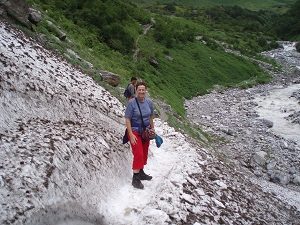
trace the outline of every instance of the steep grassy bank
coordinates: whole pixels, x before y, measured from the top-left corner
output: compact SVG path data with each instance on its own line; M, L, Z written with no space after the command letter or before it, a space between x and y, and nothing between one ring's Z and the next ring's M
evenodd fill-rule
M237 85L246 80L253 80L252 84L258 82L260 83L267 82L269 78L255 65L234 55L220 51L213 50L201 42L196 42L184 45L180 48L169 50L167 55L160 53L157 58L160 63L159 67L151 72L151 68L146 67L146 71L144 73L145 78L150 81L151 88L155 95L160 96L168 102L172 102L172 106L182 115L184 114L183 102L185 98L189 99L194 96L207 93L214 85L231 86Z
M83 61L71 57L71 62L80 66L97 81L101 80L97 71L102 69L117 73L121 76L121 85L125 86L130 77L134 75L146 80L150 84L150 94L166 101L179 115L184 116L184 108L183 104L184 98L190 98L196 95L206 93L216 84L227 86L244 85L246 79L249 84L268 81L269 77L257 66L240 57L225 52L217 40L216 30L207 23L201 23L201 19L191 19L178 16L177 17L166 15L162 16L148 12L132 4L121 1L104 1L96 0L87 2L77 1L57 1L29 0L33 5L43 11L45 19L35 28L38 32L46 34L50 46L57 49L64 55L69 48L78 53L80 57L92 63L93 68ZM55 37L46 20L52 21L63 29L67 34L69 41L60 41ZM142 25L151 23L149 18L154 18L155 22L152 28L146 35L142 35L143 31ZM132 58L135 42L140 36L137 46L140 50L136 61ZM119 89L110 88L117 95L121 95ZM150 64L151 59L155 60L157 64ZM197 35L201 37L196 40Z

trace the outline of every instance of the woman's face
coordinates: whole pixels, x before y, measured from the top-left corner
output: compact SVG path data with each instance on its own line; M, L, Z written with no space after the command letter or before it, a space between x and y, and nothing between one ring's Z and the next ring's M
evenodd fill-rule
M146 87L144 85L140 85L137 87L136 94L137 92L137 97L142 99L143 98L145 97L146 91Z

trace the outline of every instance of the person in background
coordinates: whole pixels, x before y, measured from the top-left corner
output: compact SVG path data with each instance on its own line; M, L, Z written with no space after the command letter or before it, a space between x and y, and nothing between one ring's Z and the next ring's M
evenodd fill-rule
M136 87L137 79L136 77L132 77L131 80L131 82L128 86L128 88L130 95L128 98L128 100L129 100L135 97L136 91Z
M153 120L154 116L154 109L152 101L148 98L145 97L147 89L147 86L145 82L141 81L136 83L136 98L130 99L126 108L125 113L125 119L128 137L132 149L133 157L133 161L132 165L133 173L132 183L133 187L140 189L145 188L141 181L142 180L151 180L152 176L148 175L143 171L144 167L147 163L150 140L142 140L141 134L143 130L143 125L141 120L140 109L142 114L144 126L151 128L154 133L154 124ZM140 111L138 105L139 103Z

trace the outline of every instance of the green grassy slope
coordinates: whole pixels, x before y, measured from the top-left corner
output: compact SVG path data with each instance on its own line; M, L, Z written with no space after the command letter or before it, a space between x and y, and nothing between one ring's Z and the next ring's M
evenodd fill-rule
M196 7L210 7L218 5L222 5L229 6L237 5L241 7L246 8L253 10L262 10L260 9L269 10L273 10L279 12L285 12L289 6L290 5L296 1L297 0L241 0L200 0L202 1L196 0L133 0L133 2L147 6L153 5L158 3L161 4L165 4L174 3L180 5Z
M262 83L269 81L269 77L264 74L262 70L255 65L239 57L220 51L210 49L209 47L200 42L186 44L176 49L169 50L167 55L161 53L157 58L159 63L159 68L151 71L151 68L147 68L144 75L147 81L149 81L151 90L155 95L163 97L167 102L171 102L174 109L182 115L184 114L183 102L185 98L189 99L197 95L205 94L215 85L232 86L239 85L246 80L252 84L259 82ZM141 46L142 48L150 42L142 41ZM157 49L164 48L161 46L156 46Z
M183 104L184 98L190 98L199 94L203 94L210 90L215 84L226 86L244 85L246 80L251 84L268 81L269 77L260 70L258 66L242 58L225 52L213 39L225 41L227 36L231 36L231 42L238 42L239 37L234 36L244 33L247 37L247 32L241 28L238 34L230 30L224 31L221 24L217 30L213 25L214 21L202 21L201 16L196 18L165 16L154 14L122 1L108 1L94 0L86 3L78 0L67 0L63 2L56 0L47 1L43 0L31 0L30 2L43 11L44 15L43 21L35 28L38 32L46 34L49 46L59 50L63 55L68 49L72 49L84 59L92 63L94 67L90 68L81 61L74 59L69 60L74 64L80 66L85 72L93 77L96 81L100 81L98 69L107 70L119 74L121 78L121 85L125 87L131 76L137 76L149 83L151 95L166 101L181 116L185 114ZM66 32L69 40L64 42L57 40L47 25L46 20L51 20ZM150 23L151 16L157 21L146 35L142 35L142 24ZM137 61L133 60L134 41L140 36L138 44L140 50ZM160 64L156 67L149 63L149 58L155 58ZM118 89L110 87L111 91L117 95L121 95ZM252 49L256 48L256 38L250 39L253 44ZM203 36L203 40L196 41L195 36ZM244 44L245 48L249 48L249 45ZM257 33L253 33L255 38Z

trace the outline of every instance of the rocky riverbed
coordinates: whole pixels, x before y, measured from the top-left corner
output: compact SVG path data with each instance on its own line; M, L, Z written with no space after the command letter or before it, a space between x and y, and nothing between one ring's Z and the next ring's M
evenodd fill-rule
M300 136L299 115L300 107L299 103L300 81L300 53L297 53L293 43L282 43L283 47L263 54L269 57L276 59L282 66L282 71L278 72L270 71L274 78L270 84L264 85L259 85L249 89L244 90L238 89L233 89L214 91L210 94L194 98L190 101L185 102L188 118L195 123L199 124L217 140L214 146L219 157L229 161L234 162L237 167L241 167L251 172L250 174L255 182L275 193L287 202L300 208Z

